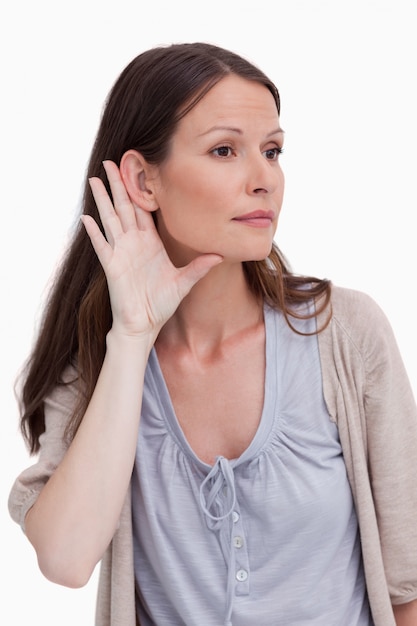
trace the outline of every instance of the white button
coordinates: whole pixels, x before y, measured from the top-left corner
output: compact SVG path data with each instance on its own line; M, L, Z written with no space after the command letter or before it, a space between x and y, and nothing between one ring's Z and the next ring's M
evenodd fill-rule
M247 570L241 569L239 570L238 570L236 574L236 578L239 582L243 582L247 580L248 576Z
M239 513L237 511L233 511L232 518L234 523L237 523L240 517Z
M233 544L235 548L242 548L244 541L243 543L243 538L239 536L235 536L233 539Z

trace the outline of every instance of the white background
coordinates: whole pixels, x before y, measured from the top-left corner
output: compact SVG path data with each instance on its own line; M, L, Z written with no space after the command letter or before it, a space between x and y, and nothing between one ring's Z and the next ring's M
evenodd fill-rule
M286 132L286 146L282 161L288 183L277 240L296 272L326 276L338 284L366 291L381 304L393 326L415 391L417 387L415 280L417 256L415 234L417 150L416 85L417 39L413 0L212 0L203 3L195 0L113 0L87 0L69 3L25 0L2 5L0 18L1 106L1 244L0 371L2 434L0 440L1 478L0 623L9 626L68 626L93 624L97 574L83 590L68 590L51 584L40 575L31 546L7 514L7 496L15 476L33 460L29 459L19 434L17 407L13 393L13 381L30 348L48 282L76 215L84 172L106 94L123 67L140 52L157 44L202 40L231 48L259 65L278 84L282 99L282 125Z

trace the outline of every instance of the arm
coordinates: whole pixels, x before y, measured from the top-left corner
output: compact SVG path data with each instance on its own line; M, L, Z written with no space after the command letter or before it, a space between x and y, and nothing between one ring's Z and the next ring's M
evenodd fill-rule
M115 204L114 208L100 179L92 179L91 186L106 234L105 239L92 217L83 216L84 224L107 278L113 317L113 325L107 337L107 351L95 390L77 433L63 459L42 490L37 500L26 516L26 534L36 550L40 567L45 576L54 582L73 587L84 585L112 539L127 491L133 467L141 408L144 374L149 353L160 329L195 283L222 259L216 255L205 255L196 259L184 268L178 269L172 265L156 231L150 214L133 206L126 192L117 167L111 162L105 164Z
M325 358L324 364L326 401L331 414L337 418L347 468L353 491L362 535L362 545L370 604L379 614L386 615L387 624L393 622L391 602L397 612L401 611L400 606L414 600L417 594L417 544L416 540L417 508L417 493L415 488L417 432L417 410L408 378L390 325L385 315L371 298L358 292L336 289L333 296L334 318L330 332L324 331L319 338L321 350ZM332 365L326 371L326 361Z
M396 623L396 626L417 626L417 599L415 600L404 604L398 605L393 606L394 615Z
M128 486L133 465L141 404L142 382L147 349L146 343L112 336L110 332L107 341L107 353L95 391L79 429L64 458L41 492L37 500L26 516L26 533L37 553L40 569L47 578L57 583L73 587L79 587L86 583L113 536Z

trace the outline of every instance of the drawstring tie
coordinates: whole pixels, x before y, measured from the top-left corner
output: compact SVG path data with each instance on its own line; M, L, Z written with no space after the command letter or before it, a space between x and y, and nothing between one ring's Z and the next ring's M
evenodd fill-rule
M233 608L235 564L235 553L233 547L233 524L230 524L231 519L236 503L236 495L233 468L230 463L226 458L219 456L208 474L200 486L200 503L203 511L207 518L207 525L213 531L219 531L225 523L229 523L230 531L228 541L228 562L226 615L225 620L225 626L232 626L231 617Z

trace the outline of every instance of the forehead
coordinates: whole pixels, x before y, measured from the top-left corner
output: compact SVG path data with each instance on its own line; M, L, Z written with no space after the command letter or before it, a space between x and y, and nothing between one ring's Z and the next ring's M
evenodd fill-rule
M208 127L216 123L232 122L241 119L263 121L267 124L277 125L279 118L277 107L273 96L267 87L260 83L233 75L228 75L215 84L187 114L180 120L180 126L193 126L202 124Z

